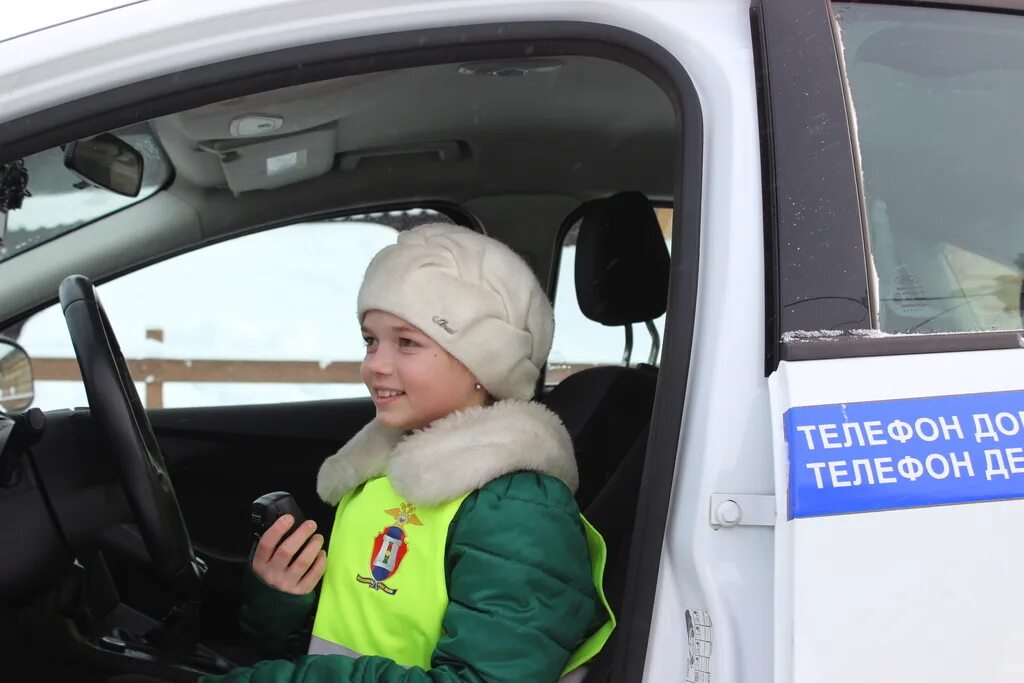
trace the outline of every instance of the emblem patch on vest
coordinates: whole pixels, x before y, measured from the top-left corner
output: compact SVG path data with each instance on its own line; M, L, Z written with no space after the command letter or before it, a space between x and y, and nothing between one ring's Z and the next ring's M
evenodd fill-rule
M389 525L375 538L370 561L370 577L356 576L357 581L368 586L373 590L379 590L389 595L394 595L398 591L387 586L384 582L394 576L409 548L406 538L405 526L409 524L422 527L422 523L415 514L415 507L403 502L399 508L385 510L395 521L394 525Z

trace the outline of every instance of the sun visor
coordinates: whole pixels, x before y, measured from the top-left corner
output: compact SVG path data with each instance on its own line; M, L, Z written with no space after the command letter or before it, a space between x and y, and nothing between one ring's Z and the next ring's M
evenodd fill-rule
M257 142L225 140L203 148L218 154L229 189L236 195L253 190L275 188L322 175L331 168L335 154L336 138L336 127L331 125L297 134L269 139L261 139Z

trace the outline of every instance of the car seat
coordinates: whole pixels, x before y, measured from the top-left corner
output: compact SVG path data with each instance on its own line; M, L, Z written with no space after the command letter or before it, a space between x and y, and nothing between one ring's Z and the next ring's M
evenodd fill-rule
M607 326L626 326L627 357L633 323L644 322L656 337L652 321L666 312L670 256L651 201L640 192L623 192L612 196L585 203L570 215L566 223L580 222L575 261L575 282L579 307L589 319ZM654 343L648 364L594 367L572 374L552 389L543 400L564 422L573 440L580 476L577 500L581 510L585 510L609 481L639 435L649 424L657 381L656 348Z

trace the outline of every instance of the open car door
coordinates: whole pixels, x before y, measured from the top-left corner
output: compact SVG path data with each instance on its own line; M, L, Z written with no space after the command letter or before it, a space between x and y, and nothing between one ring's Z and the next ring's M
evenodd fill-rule
M768 364L775 485L773 668L776 683L891 681L1020 681L1024 557L1016 538L1024 519L1024 338L1022 334L1021 177L1002 168L1018 155L1012 145L1020 118L999 101L1021 93L1020 41L1024 17L995 11L993 3L886 4L800 1L791 3L755 3L755 38L760 44L768 265Z

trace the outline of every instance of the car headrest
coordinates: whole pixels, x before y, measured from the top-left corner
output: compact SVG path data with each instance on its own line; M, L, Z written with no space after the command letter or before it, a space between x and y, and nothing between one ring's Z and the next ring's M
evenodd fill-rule
M575 260L575 279L578 302L583 313L590 319L608 326L619 326L656 319L666 312L670 257L653 205L641 192L629 191L588 202L574 212L582 217L577 240Z

